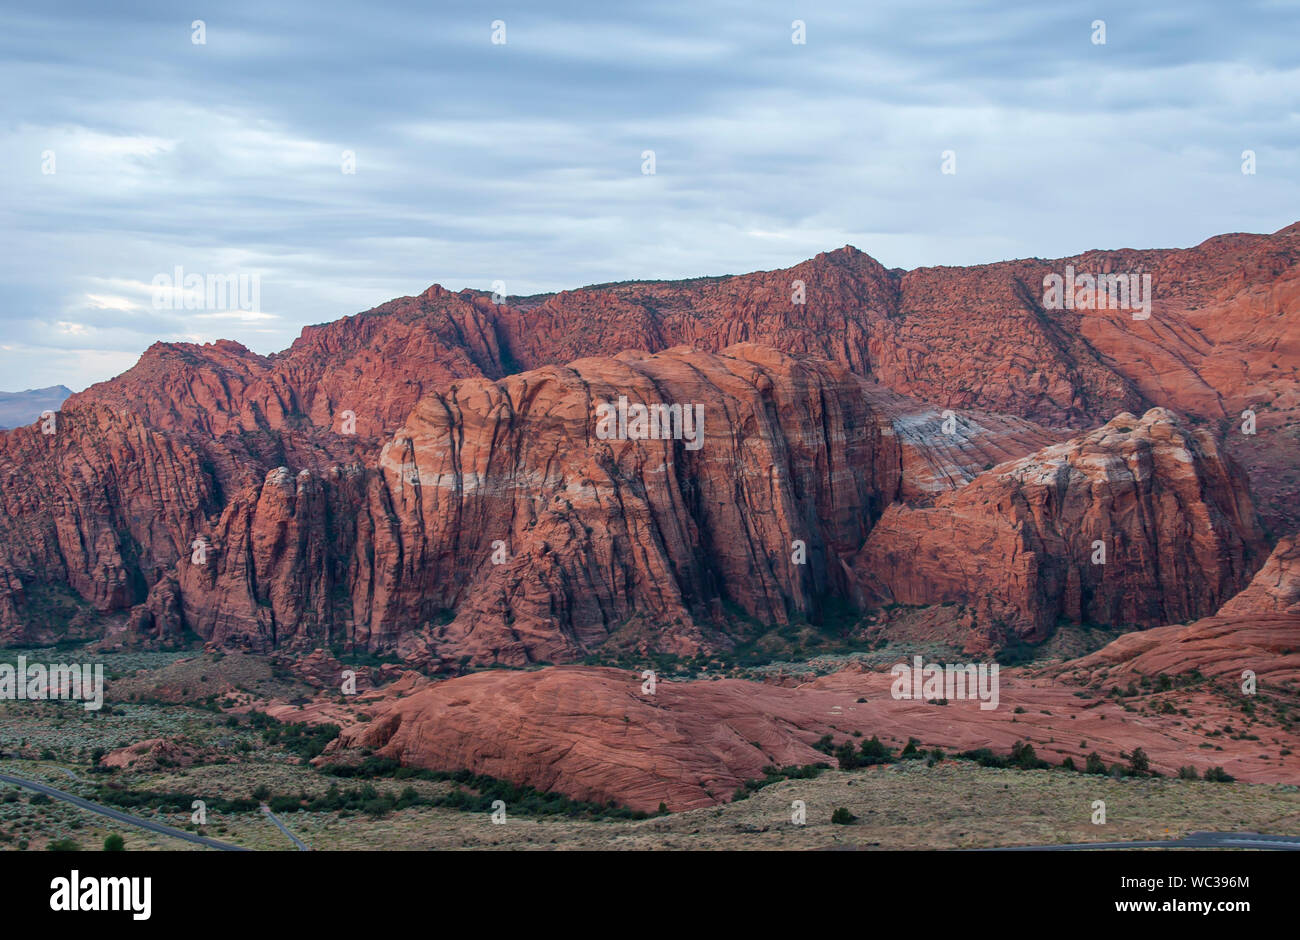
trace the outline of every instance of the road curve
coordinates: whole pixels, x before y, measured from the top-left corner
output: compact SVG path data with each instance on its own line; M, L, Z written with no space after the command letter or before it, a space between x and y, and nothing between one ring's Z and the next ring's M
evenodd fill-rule
M222 842L159 823L133 816L110 807L95 803L45 784L8 774L0 773L0 781L37 791L53 798L69 802L81 808L113 819L120 822L215 849L230 851L248 851L244 847Z

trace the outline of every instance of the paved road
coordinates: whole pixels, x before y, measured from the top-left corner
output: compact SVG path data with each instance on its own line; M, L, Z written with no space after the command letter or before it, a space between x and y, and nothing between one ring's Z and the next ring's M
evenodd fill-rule
M222 842L149 820L133 816L116 809L89 801L46 784L7 774L0 773L0 781L37 791L53 798L69 802L79 807L113 819L120 822L216 849L231 851L247 851L242 847Z
M1062 851L1108 849L1160 848L1245 848L1300 851L1300 837L1279 836L1251 833L1195 832L1181 839L1166 840L1018 846L983 849L978 851Z
M310 851L309 847L283 824L271 811L266 804L261 804L261 810L297 847L301 851Z

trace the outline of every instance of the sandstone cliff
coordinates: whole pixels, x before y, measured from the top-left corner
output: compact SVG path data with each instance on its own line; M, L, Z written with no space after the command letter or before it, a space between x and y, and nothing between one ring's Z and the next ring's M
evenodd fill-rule
M286 352L262 357L234 343L154 345L128 373L69 398L53 438L31 427L0 434L0 630L13 639L112 629L168 638L185 629L255 647L342 641L439 660L454 654L504 661L576 655L601 636L649 631L668 649L693 650L732 612L767 620L816 615L819 594L868 590L920 597L901 574L844 568L889 502L873 552L906 520L922 527L958 510L1010 564L989 587L988 623L1001 618L1014 636L1040 637L1056 615L1143 624L1201 616L1242 582L1262 556L1240 476L1221 460L1222 450L1240 456L1274 537L1300 524L1296 301L1298 225L1269 236L1225 235L1188 250L1095 252L1059 261L1032 259L968 268L888 270L852 247L826 253L788 270L687 281L614 284L496 304L482 294L437 288L305 332ZM987 467L1025 456L1126 409L1141 414L1153 403L1181 414L1178 423L1226 434L1213 455L1197 437L1195 475L1217 493L1126 496L1143 514L1105 523L1124 538L1119 569L1140 568L1113 589L1090 580L1070 525L1110 518L1102 503L1075 519L1079 497L1045 499L1021 536L985 519L980 500L1004 484L972 483ZM648 447L594 449L572 426L589 377L603 389L659 397L698 394L744 424L697 453L656 454ZM1136 321L1127 310L1052 310L1043 306L1042 277L1065 269L1151 273L1152 317ZM708 358L739 342L781 350L793 365L752 361L741 369L767 378L737 378ZM699 350L703 367L675 352L663 377L637 362L683 343ZM812 553L806 573L786 571L797 532ZM494 541L507 543L509 562L486 569L483 556ZM1197 530L1155 571L1179 524ZM211 542L212 564L189 564L194 539ZM1259 412L1257 435L1234 431L1244 408ZM408 457L419 470L416 483L398 483ZM932 430L953 410L955 434ZM505 489L479 489L480 472ZM1188 508L1194 523L1165 518ZM842 423L815 427L823 412ZM958 500L944 490L976 487Z
M1068 680L1108 686L1126 685L1136 677L1183 674L1195 670L1204 675L1224 679L1238 687L1246 670L1255 674L1259 692L1300 692L1300 549L1293 538L1281 541L1247 588L1223 605L1214 615L1189 624L1177 624L1125 635L1092 654L1064 665L1056 672Z
M581 657L620 631L645 624L657 649L692 656L727 604L764 623L783 623L793 616L816 617L820 597L845 591L845 565L900 486L901 460L888 417L869 405L867 382L840 366L797 360L763 347L739 346L720 356L689 350L575 361L498 380L466 379L424 398L380 452L375 470L341 467L319 474L282 468L234 497L213 532L212 560L205 566L182 565L179 573L187 622L204 637L247 637L259 648L330 633L371 648L393 648L429 663L563 661ZM598 405L620 400L698 408L703 420L699 440L600 440L594 418Z
M1123 413L1095 431L992 468L963 487L942 494L929 506L891 505L852 564L857 582L867 599L915 604L958 602L976 606L982 630L969 644L976 649L1018 638L1033 642L1045 638L1060 620L1147 627L1209 615L1246 584L1266 552L1242 471L1223 455L1211 432L1186 428L1166 409L1151 409L1141 418Z

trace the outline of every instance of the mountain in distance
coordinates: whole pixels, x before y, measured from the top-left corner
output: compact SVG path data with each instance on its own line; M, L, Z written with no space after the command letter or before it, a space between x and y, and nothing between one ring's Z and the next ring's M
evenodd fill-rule
M31 389L19 392L0 392L0 430L32 424L47 410L57 411L64 401L74 393L62 384L39 389Z

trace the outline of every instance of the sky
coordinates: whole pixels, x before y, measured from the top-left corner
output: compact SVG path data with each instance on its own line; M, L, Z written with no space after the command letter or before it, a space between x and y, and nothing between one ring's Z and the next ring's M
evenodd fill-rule
M616 280L690 277L780 268L850 243L891 267L974 264L1112 248L1189 247L1221 232L1273 232L1300 219L1300 4L1292 2L884 3L745 0L637 3L435 2L46 2L0 6L0 391L64 384L75 390L125 371L152 342L233 339L264 355L288 347L304 325L326 322L438 284L524 295ZM207 297L208 282L243 277L246 294ZM1255 153L1255 173L1242 173L1245 150Z

